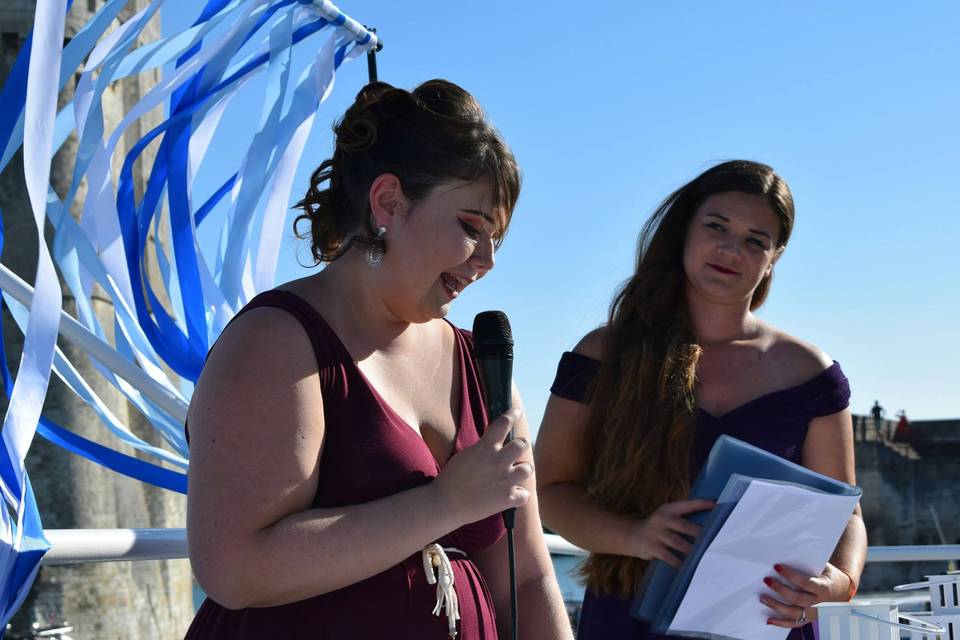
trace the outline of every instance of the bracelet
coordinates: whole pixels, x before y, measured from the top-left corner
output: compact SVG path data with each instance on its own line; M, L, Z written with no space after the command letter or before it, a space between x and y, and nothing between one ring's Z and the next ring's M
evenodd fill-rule
M850 584L848 596L846 601L850 602L857 593L858 585L850 573L838 567L837 568L839 571L848 577Z

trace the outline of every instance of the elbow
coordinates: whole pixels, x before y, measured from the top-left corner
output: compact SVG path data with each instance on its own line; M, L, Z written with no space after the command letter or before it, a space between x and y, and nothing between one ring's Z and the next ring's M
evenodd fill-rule
M247 577L250 572L249 556L230 550L229 545L190 542L189 553L192 571L197 582L209 598L226 609L237 610L257 606L255 590L250 588L250 581Z
M208 560L200 560L191 554L191 565L198 584L209 598L224 608L232 610L240 610L254 605L245 595L245 590L238 588L239 581L232 579L227 572L210 567Z
M557 494L563 493L561 487L556 484L538 484L537 491L537 496L540 514L543 525L552 530L559 532L557 528L561 519L559 514L562 507L563 497Z
M198 582L208 597L222 607L229 610L241 610L255 606L255 603L243 597L242 594L228 588L222 588L218 585L211 585L209 588L206 583L198 578Z

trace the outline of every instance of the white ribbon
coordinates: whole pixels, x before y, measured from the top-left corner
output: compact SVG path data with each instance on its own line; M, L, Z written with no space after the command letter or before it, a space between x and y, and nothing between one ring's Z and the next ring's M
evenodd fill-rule
M150 445L134 434L118 420L113 413L89 386L85 380L64 355L60 348L56 347L54 356L53 371L72 391L92 408L106 427L122 441L139 450L186 469L187 461L183 457ZM17 325L23 330L27 323L29 310L9 295L3 294L4 299Z
M24 459L35 432L48 384L59 325L62 292L44 237L48 177L50 170L66 6L64 0L50 0L44 11L39 11L34 24L33 45L29 67L24 116L24 166L25 180L38 235L38 261L33 306L25 336L19 370L4 421L2 434L7 452L19 475L20 487L6 487L17 504L23 500Z
M454 588L454 575L450 561L445 552L458 553L467 556L462 550L452 547L443 548L438 543L433 543L422 549L422 560L428 584L437 586L436 604L432 612L435 616L439 616L445 607L448 623L448 631L451 639L456 638L457 634L456 623L460 620L458 596Z
M66 8L65 0L48 0L45 12L39 12L34 22L32 46L25 98L24 121L24 175L37 232L38 254L33 306L25 336L17 378L14 384L2 430L5 454L12 465L14 487L1 482L5 504L1 504L0 554L3 585L17 592L2 594L10 603L0 615L0 624L4 626L26 597L40 563L32 568L25 581L20 575L16 582L12 579L15 568L11 562L15 553L23 553L25 540L25 514L28 508L34 510L24 460L35 433L48 385L59 324L62 292L45 240L44 229L47 189L51 162ZM12 520L10 510L16 511L16 524Z

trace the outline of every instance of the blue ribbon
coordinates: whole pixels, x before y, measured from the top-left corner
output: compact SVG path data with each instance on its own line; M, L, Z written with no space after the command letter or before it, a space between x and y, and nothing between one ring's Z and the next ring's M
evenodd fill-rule
M187 478L185 474L166 469L134 457L123 454L73 433L45 418L41 418L36 432L52 443L123 475L163 488L183 494L187 494Z
M279 166L283 177L270 192L270 203L287 198L293 165L300 156L306 130L301 124L312 120L317 101L310 101L309 83L300 82L286 113L282 109L287 93L291 47L330 24L342 25L361 41L331 40L321 51L334 54L334 70L372 38L341 12L331 22L302 7L308 0L208 0L193 26L184 33L129 51L163 0L154 0L135 22L122 25L122 35L97 51L97 59L82 77L76 102L66 105L54 118L50 100L43 105L44 119L54 124L53 136L45 129L41 139L56 151L74 128L82 129L70 189L62 204L51 188L47 193L47 216L55 228L53 255L77 301L78 317L89 330L104 338L104 331L86 296L98 282L115 302L114 341L118 354L132 362L139 361L150 375L162 377L161 359L188 381L197 379L211 340L241 300L242 268L212 276L198 251L195 230L239 183L239 199L228 209L224 243L217 251L218 266L251 263L257 248L256 286L269 286L278 239L267 233L256 243L250 225L263 223L267 213L258 214L263 189L269 186ZM124 159L116 194L117 216L84 219L82 229L68 212L84 177L104 176L90 198L104 197L110 184L104 150L113 151L119 132L104 146L103 96L110 84L119 78L162 65L175 57L178 69L200 53L205 61L171 95L168 119L137 142ZM229 177L194 211L189 191L191 138L205 111L228 98L253 73L268 62L268 86L252 162ZM8 501L20 510L19 544L9 551L12 565L0 585L0 620L7 620L25 599L44 553L48 548L29 478L23 474L22 461L11 456L0 452L0 475ZM36 45L32 33L19 53L0 95L0 171L23 143L24 123L35 115L23 113L32 54L46 60L60 48L60 38L40 38L44 31L38 27ZM73 433L40 415L35 431L51 442L121 474L185 494L186 475L116 451ZM59 77L42 82L46 94L64 87L128 1L109 0L60 52ZM118 422L60 352L54 351L53 368L121 440L175 464L186 464L183 458L140 441ZM161 246L157 250L164 287L174 308L167 313L144 274L143 263L151 225L156 229L165 194L168 202L172 237L172 261ZM181 426L146 397L94 360L93 365L128 397L176 451L187 455ZM35 314L28 318L21 305L8 297L11 314L23 326L24 319L52 335L52 266L45 257L46 276L38 281ZM162 134L160 145L141 203L135 200L131 168L148 144ZM203 49L203 38L234 11L243 15L214 57ZM270 51L233 64L233 58L250 39L272 24ZM23 429L12 447L22 456L30 442L24 438L40 406L34 402L28 414L13 414ZM0 326L0 369L6 394L13 388ZM34 213L40 215L42 202L35 168L28 181ZM83 215L97 216L96 204L112 204L91 198ZM39 2L37 23L43 26L51 15ZM35 351L46 358L53 343L47 338ZM58 1L68 12L73 0ZM3 222L0 216L0 251L3 243ZM18 386L13 405L22 396Z
M59 446L119 473L157 486L186 494L187 478L185 474L175 472L113 450L86 439L65 429L47 418L41 417L36 432L49 441ZM13 380L7 362L2 322L0 325L0 373L2 377L4 397L8 397L13 385ZM0 455L0 476L9 487L17 486L16 476L10 458L5 455ZM0 253L2 253L5 238L3 218L0 213ZM0 297L0 313L5 305Z
M5 151L21 116L25 102L28 69L32 45L32 33L26 40L5 82L2 94L0 94L0 152Z
M121 169L117 197L117 205L138 319L153 347L174 371L191 380L197 380L208 350L205 309L196 256L193 217L202 221L213 207L230 189L236 176L230 178L194 216L191 212L187 189L190 124L192 117L237 82L269 60L269 54L262 54L249 61L224 79L203 92L181 93L176 113L148 133L131 148ZM186 335L164 309L141 269L150 223L159 205L165 182L168 186L172 242L180 289L180 300L186 316L187 331ZM166 133L159 149L143 200L139 208L134 201L133 165L146 147L161 133ZM295 30L293 37L294 44L315 33L328 24L323 18ZM199 79L211 71L207 66L188 85L196 89ZM344 46L338 51L337 64L342 62L345 51Z

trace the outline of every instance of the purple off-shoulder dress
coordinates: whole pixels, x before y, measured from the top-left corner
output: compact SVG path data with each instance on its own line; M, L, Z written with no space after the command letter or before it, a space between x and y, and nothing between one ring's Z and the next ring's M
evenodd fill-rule
M695 439L691 462L691 481L697 476L716 440L723 434L732 436L797 463L801 462L802 446L811 419L840 412L849 405L849 384L838 363L834 364L804 383L764 395L743 404L720 416L714 416L701 409L697 410ZM634 619L629 613L631 601L612 594L598 593L588 588L585 592L577 636L578 640L657 640L665 637L651 632L648 624ZM557 396L583 403L589 403L589 386L600 368L600 362L581 354L564 352L551 391ZM813 624L789 632L788 640L814 640Z
M316 310L291 292L276 290L257 295L240 313L258 307L281 308L296 317L309 337L316 357L324 403L325 439L319 465L318 489L312 505L319 508L362 504L430 483L441 469L423 440L384 400L368 382L340 340ZM428 584L419 552L371 578L335 591L282 606L230 610L207 597L187 633L187 640L281 638L285 640L312 640L358 638L390 638L394 640L447 640L447 615L433 616L437 588ZM470 557L497 542L505 532L502 517L498 514L457 529L436 541L442 546L462 550L466 555L449 553L459 605L458 640L497 640L494 606L484 578ZM472 334L454 327L460 389L458 426L453 455L477 442L488 421L472 356ZM359 546L344 552L362 556L367 550ZM312 569L319 575L326 568L319 564Z

